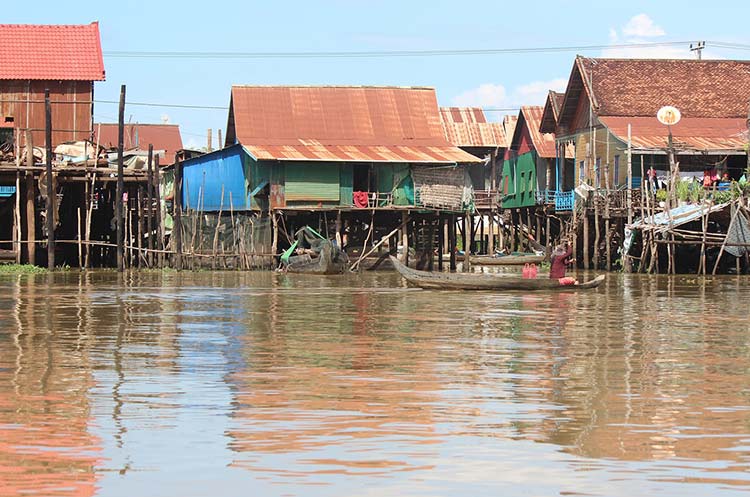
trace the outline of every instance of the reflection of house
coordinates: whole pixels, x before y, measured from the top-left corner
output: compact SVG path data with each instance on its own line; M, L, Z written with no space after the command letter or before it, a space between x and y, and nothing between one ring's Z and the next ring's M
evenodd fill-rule
M175 124L125 124L123 145L125 151L138 151L147 152L149 145L153 145L154 154L159 156L160 166L173 164L176 153L183 148L179 126ZM118 124L98 123L94 127L94 142L107 149L116 149L118 145Z

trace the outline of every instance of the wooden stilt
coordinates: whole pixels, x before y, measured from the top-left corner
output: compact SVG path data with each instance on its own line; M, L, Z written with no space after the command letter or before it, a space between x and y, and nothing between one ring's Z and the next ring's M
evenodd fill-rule
M446 226L445 219L442 214L439 214L438 219L438 270L443 272L443 257L445 245L446 238L445 234L445 230Z
M583 259L584 269L590 269L589 246L589 221L584 208L582 216L583 228Z
M401 260L403 261L404 265L408 265L409 249L409 238L408 234L409 230L409 216L407 211L402 211L402 218L401 239L402 251L403 251Z
M456 255L457 244L456 235L456 218L455 214L451 214L448 221L449 233L449 247L448 247L450 256L449 263L449 269L454 272L457 268Z
M36 211L35 207L36 191L36 182L34 176L33 170L29 169L26 173L26 238L28 242L27 246L28 260L28 264L36 265ZM33 135L31 131L27 129L26 134L26 166L30 168L34 167L33 148Z
M147 173L147 193L146 197L147 209L147 228L147 246L148 250L147 263L148 267L153 267L154 261L153 257L154 243L154 234L153 211L154 199L153 178L153 144L149 144L148 152Z
M55 222L54 218L56 194L54 186L54 181L52 167L52 115L49 90L45 89L45 128L46 162L46 213L47 243L48 269L54 271L55 263Z
M175 154L174 175L174 197L173 201L174 211L172 235L174 240L175 260L175 267L179 272L182 268L183 261L182 230L182 167L176 155Z

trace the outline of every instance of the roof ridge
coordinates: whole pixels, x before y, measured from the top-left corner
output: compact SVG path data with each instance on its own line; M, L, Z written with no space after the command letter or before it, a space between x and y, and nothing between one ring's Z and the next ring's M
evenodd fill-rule
M407 86L385 85L339 85L335 84L323 85L305 85L301 84L279 85L242 84L232 84L231 88L348 88L355 89L359 88L382 89L403 89L426 90L435 90L435 87L427 86Z

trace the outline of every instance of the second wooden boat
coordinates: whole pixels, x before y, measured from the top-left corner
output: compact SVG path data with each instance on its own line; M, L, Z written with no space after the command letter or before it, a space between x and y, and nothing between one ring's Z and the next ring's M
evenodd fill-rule
M430 289L459 290L520 290L524 291L547 290L561 290L572 291L596 288L605 280L605 275L601 275L589 281L575 285L563 285L556 279L543 278L529 279L488 274L428 272L412 269L405 266L396 258L391 256L391 262L402 277L412 284L421 288Z

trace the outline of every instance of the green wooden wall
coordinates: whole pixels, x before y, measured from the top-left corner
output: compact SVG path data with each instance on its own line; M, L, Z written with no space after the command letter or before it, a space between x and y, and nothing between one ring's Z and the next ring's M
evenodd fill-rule
M504 193L502 204L502 208L511 208L530 207L535 205L536 177L536 153L532 151L521 155L505 160L503 164L503 172L501 185Z

